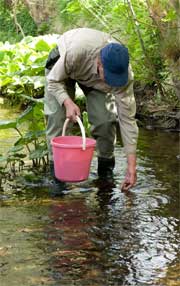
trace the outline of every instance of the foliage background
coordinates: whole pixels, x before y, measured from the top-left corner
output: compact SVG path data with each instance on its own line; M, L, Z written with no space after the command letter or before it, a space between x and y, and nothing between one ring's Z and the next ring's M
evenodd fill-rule
M1 6L0 13L0 28L1 26L0 34L0 38L2 42L9 41L7 42L14 43L21 40L22 39L22 35L19 31L15 25L13 18L13 14L11 2L9 1L0 0L0 8ZM34 21L26 7L20 1L16 9L17 19L17 20L20 24L23 30L25 35L29 35L36 36L37 34L37 26Z
M86 26L105 31L112 34L114 37L124 43L129 49L137 86L146 90L147 85L151 90L151 94L158 98L158 102L162 100L166 100L174 106L180 98L180 77L179 73L180 57L180 5L178 0L85 0L57 0L51 1L43 0L0 0L1 7L0 18L0 23L2 23L1 38L3 42L6 40L13 42L18 41L27 35L35 36L36 35L50 33L62 33L69 29Z

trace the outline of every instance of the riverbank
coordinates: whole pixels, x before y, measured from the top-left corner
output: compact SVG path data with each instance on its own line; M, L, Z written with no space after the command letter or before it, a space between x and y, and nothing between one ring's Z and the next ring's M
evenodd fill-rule
M163 98L159 97L155 94L153 90L145 87L137 88L135 86L135 95L137 107L136 117L138 120L138 125L144 128L149 129L156 129L173 132L180 132L180 105L177 99L173 97Z

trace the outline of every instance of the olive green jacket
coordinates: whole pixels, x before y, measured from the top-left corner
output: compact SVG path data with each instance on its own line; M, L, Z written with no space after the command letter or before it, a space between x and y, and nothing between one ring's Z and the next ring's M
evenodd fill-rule
M85 28L80 28L66 32L59 38L58 47L60 53L60 57L47 76L47 90L50 95L55 96L60 105L62 105L65 99L69 97L65 87L64 80L68 78L74 79L81 84L102 91L102 92L114 94L116 103L120 127L122 139L126 154L135 153L136 149L138 134L138 129L135 118L136 106L133 89L133 73L130 66L129 69L129 77L128 84L122 88L113 88L109 86L101 80L97 72L97 58L101 49L110 42L117 42L108 34L96 30Z

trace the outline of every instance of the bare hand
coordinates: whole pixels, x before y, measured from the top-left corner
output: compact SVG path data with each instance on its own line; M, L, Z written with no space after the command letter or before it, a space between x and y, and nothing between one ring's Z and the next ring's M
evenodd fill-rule
M80 110L78 106L69 98L68 98L64 101L64 105L66 109L66 118L69 118L71 121L76 122L76 116L80 116Z
M131 188L136 184L137 177L136 172L129 172L128 169L125 177L125 180L123 182L121 186L121 190L123 191L127 191Z
M127 191L135 185L137 180L136 169L136 156L135 154L132 154L128 155L128 167L126 173L125 179L122 183L121 188L122 191Z

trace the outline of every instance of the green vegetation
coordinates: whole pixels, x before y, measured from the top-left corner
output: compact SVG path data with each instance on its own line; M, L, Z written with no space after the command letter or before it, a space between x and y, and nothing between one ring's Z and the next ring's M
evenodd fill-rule
M35 100L16 120L6 120L0 121L0 129L7 129L12 128L16 130L19 136L19 138L15 143L13 147L8 150L7 154L1 155L0 158L0 162L4 164L0 169L0 175L9 175L9 171L7 174L7 170L9 170L11 175L16 175L16 169L21 170L25 164L24 159L28 157L28 160L32 160L32 166L35 167L46 166L48 162L48 154L45 137L45 127L43 111L43 103L37 100ZM26 127L25 129L23 125L25 123Z
M21 103L26 105L28 101L27 96L35 98L41 97L43 96L44 82L44 68L48 53L54 45L55 40L52 40L51 37L47 37L47 39L43 39L43 37L34 38L30 36L25 38L21 42L14 44L10 44L6 42L6 44L0 43L0 59L1 63L0 70L0 76L1 96L3 96L13 105L21 102Z
M15 169L21 169L24 165L24 160L31 160L33 167L46 166L48 162L47 149L45 137L45 123L43 109L43 100L38 98L43 96L44 84L44 66L49 50L51 50L54 45L54 41L51 39L45 40L41 37L34 38L32 37L26 37L21 42L10 45L9 43L3 44L1 42L0 51L0 59L1 61L0 74L1 96L5 97L6 101L12 105L18 104L22 108L26 107L26 109L16 120L10 120L0 121L0 129L14 128L19 135L19 139L7 153L0 156L0 161L3 165L0 169L0 174L4 177L6 173L8 176L8 169L11 169L11 174L15 175Z
M42 167L46 168L48 161L48 154L45 135L45 121L43 109L44 77L44 66L49 52L55 44L55 37L45 36L41 36L34 38L29 36L24 38L21 42L15 44L1 43L0 48L0 58L1 62L0 73L1 96L5 98L6 105L17 105L18 103L20 109L26 108L21 115L14 120L4 120L0 121L0 130L13 128L17 131L19 138L6 154L0 155L0 161L1 165L0 170L0 183L3 178L16 175L16 171L19 171L23 169L25 165L25 161L31 162L31 165L36 168ZM77 104L82 107L84 125L87 131L87 134L90 135L90 126L87 118L87 114L84 110L85 103L83 97L77 97Z
M148 85L152 87L158 97L170 97L170 100L177 100L177 96L180 96L178 91L180 78L179 79L178 67L180 55L180 50L179 13L179 1L157 0L131 0L122 1L116 0L111 1L93 0L72 0L70 1L58 1L60 8L60 13L59 17L67 29L74 27L86 26L106 31L122 42L127 45L130 51L131 59L136 81L140 85Z
M117 39L127 45L130 51L131 61L135 75L136 85L140 86L144 85L152 88L154 95L163 100L167 99L170 102L177 102L177 98L180 98L179 90L180 80L178 71L180 54L180 38L179 21L180 17L179 10L180 6L179 1L175 0L115 0L111 1L107 0L104 1L100 0L75 0L35 1L11 0L7 1L0 0L2 8L0 13L1 31L1 38L3 41L7 40L11 42L12 38L16 41L27 35L43 34L48 32L55 33L61 33L68 29L87 26L105 31L111 34ZM38 27L34 24L38 22ZM29 15L33 15L34 19Z
M23 37L28 35L35 36L37 35L37 27L28 10L24 4L23 6L23 1L18 1L17 6L13 5L11 1L0 0L0 28L1 26L0 37L1 41L3 42L7 41L11 43L14 43L21 40Z

